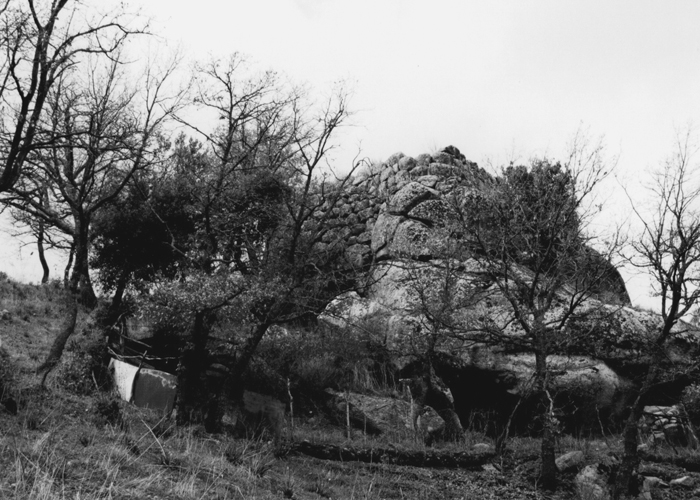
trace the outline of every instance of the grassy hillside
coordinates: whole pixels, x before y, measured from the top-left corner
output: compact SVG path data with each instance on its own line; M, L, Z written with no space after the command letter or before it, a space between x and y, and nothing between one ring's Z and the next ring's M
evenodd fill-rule
M386 459L379 463L317 459L298 452L297 444L303 441L341 451L379 449L423 453L431 450L400 433L372 438L357 432L348 440L343 429L314 418L297 418L292 441L289 425L285 431L286 438L278 444L261 439L247 441L228 434L210 435L200 427L176 428L173 421L148 410L139 409L116 398L111 390L97 389L102 383L93 351L103 343L93 321L83 312L73 339L69 342L63 361L48 380L48 389L39 388L34 373L64 319L63 292L58 285L38 286L16 284L3 277L0 281L0 379L5 403L10 399L17 405L0 405L0 498L15 499L302 499L412 499L497 499L574 498L573 472L565 473L558 492L545 496L537 490L535 479L538 468L539 441L528 437L512 440L509 453L474 470L460 468L399 466ZM593 441L561 437L557 451L582 450L587 463L609 461L620 451L619 439L613 436ZM654 474L667 481L685 473L700 485L700 474L686 472L680 465L648 463L647 467L656 467ZM486 437L471 432L463 443L444 445L438 453L470 453L475 442L491 446ZM660 489L656 498L693 498L693 489ZM694 454L660 449L657 456L694 463Z
M19 373L24 374L31 372L40 362L41 357L46 354L51 341L54 335L59 329L63 314L63 295L60 285L56 283L45 286L24 285L9 280L4 274L0 272L0 337L6 352L10 354L15 368Z

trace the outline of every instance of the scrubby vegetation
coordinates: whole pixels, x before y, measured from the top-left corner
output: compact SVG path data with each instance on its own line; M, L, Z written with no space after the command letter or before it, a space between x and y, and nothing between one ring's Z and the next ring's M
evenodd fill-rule
M371 325L359 330L332 328L322 331L304 328L279 330L262 344L258 361L283 381L285 377L291 381L296 405L294 428L288 413L282 441L243 439L229 433L210 434L200 425L183 427L151 410L141 409L120 400L100 378L99 347L105 347L97 321L81 321L60 365L49 378L46 390L37 386L34 371L51 343L53 330L60 329L62 289L56 286L21 285L3 279L0 308L11 313L0 321L3 401L13 400L17 407L0 406L0 497L9 499L128 498L180 499L281 498L313 499L454 498L514 499L543 498L538 489L539 439L521 436L511 439L503 456L495 456L493 439L468 426L463 441L438 443L429 447L411 431L398 425L395 432L372 435L357 425L348 439L344 420L336 420L323 407L323 401L314 397L325 388L401 398L401 385L380 352L364 335ZM642 470L668 482L684 475L700 482L695 452L681 452L661 443L644 452ZM558 436L555 452L583 451L583 463L613 463L622 451L619 436L577 437ZM564 473L559 488L546 498L575 498L574 469ZM656 498L691 498L693 489L677 487L656 491ZM307 367L297 361L301 359L313 360ZM414 459L415 465L398 465Z

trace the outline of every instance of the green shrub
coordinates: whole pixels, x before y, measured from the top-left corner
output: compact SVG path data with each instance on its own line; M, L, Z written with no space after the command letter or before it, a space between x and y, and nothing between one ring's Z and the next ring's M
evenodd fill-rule
M266 363L284 377L288 377L296 387L321 389L329 388L359 392L380 392L395 390L395 371L384 348L367 329L353 328L340 328L324 325L313 329L281 330L268 336L261 345L259 353Z
M63 388L79 395L91 395L97 390L107 390L111 388L111 378L108 374L106 345L102 331L93 324L86 326L82 332L76 332L68 343L62 357L61 363L56 369L55 377L58 384Z
M342 384L343 372L341 368L336 361L336 357L331 352L323 352L315 356L305 357L294 364L291 370L293 376L298 381L300 385L322 389L329 387L337 389Z
M127 425L122 413L120 404L116 399L110 398L98 398L93 405L93 422L96 427L103 427L109 425L122 429L126 429Z

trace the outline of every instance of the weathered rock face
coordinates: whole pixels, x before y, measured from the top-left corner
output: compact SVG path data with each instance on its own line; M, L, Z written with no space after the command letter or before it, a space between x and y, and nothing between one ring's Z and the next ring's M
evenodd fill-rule
M365 416L365 420L371 421L384 433L402 433L426 436L444 426L444 422L435 410L428 406L420 407L410 402L399 399L377 396L372 396L354 393L348 394L350 404L359 410ZM335 394L342 402L346 401L346 393L339 392Z
M449 146L432 155L424 154L414 159L401 153L394 154L383 163L373 165L360 172L334 196L329 196L319 215L325 219L326 230L317 237L316 250L339 251L353 268L368 270L370 265L379 261L405 258L424 261L432 259L438 239L434 237L434 230L446 225L455 216L450 207L453 199L488 190L495 180L490 174L465 158L456 147ZM623 281L618 272L611 266L609 275L599 291L600 295L627 305L629 299Z
M561 472L567 472L579 468L586 458L583 452L579 450L576 450L562 455L556 459L556 463L557 469Z
M418 260L429 260L433 255L431 236L434 228L442 226L451 221L454 216L446 197L459 192L464 194L472 190L485 189L494 181L492 177L473 163L466 161L456 148L448 148L454 155L444 151L437 154L435 158L423 155L419 160L409 161L404 155L398 164L406 166L407 170L399 170L395 177L388 176L389 187L386 191L386 201L380 208L377 223L373 228L371 248L376 261L398 258L408 258Z
M336 193L328 196L317 217L323 219L324 230L316 236L314 251L342 257L338 267L368 273L377 262L401 259L429 261L439 252L438 246L445 238L436 236L436 231L448 224L455 215L451 208L453 201L470 194L487 191L496 181L492 176L462 155L456 147L450 146L432 155L423 154L413 159L401 153L394 154L385 161L359 171L350 182L336 188ZM604 300L628 304L629 300L624 283L618 272L611 266L607 277L597 292ZM315 225L314 221L310 221L310 229Z

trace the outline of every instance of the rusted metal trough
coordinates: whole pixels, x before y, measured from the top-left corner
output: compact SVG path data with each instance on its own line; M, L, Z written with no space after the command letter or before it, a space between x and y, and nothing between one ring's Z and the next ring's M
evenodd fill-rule
M140 407L149 408L160 411L166 414L172 412L175 402L177 387L177 377L172 374L158 370L136 366L118 359L112 358L109 364L109 369L121 398Z

